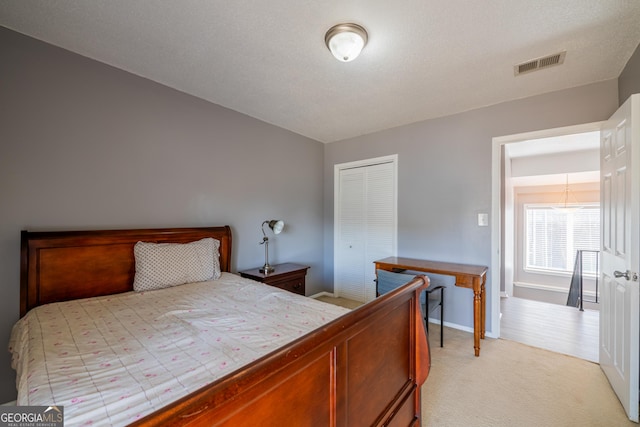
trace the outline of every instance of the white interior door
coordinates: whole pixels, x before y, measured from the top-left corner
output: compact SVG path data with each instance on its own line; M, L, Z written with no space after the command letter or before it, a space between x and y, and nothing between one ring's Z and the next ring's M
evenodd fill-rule
M601 205L602 212L601 279L602 286L601 299L599 358L601 367L631 420L638 422L639 354L640 303L638 287L638 272L640 268L640 121L640 95L633 95L606 123L601 132Z
M396 255L397 245L397 237L396 156L388 158L374 159L369 161L346 164L336 166L336 181L334 201L335 205L334 266L335 295L367 303L375 298L375 274L373 262L378 259Z

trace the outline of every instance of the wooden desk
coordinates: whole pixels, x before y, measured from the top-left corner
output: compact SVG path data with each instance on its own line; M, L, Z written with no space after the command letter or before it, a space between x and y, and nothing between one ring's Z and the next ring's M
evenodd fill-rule
M472 289L474 294L474 344L475 356L479 356L480 350L480 339L484 339L485 335L486 311L486 299L485 294L486 274L488 267L482 266L452 263L395 257L389 257L374 262L376 270L380 269L390 271L399 270L407 270L451 276L455 276L455 285L461 287Z

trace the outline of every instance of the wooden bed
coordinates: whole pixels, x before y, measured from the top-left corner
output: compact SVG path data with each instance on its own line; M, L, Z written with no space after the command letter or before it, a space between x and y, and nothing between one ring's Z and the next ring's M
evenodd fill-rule
M411 283L385 295L313 331L267 355L141 419L134 425L280 426L284 425L351 426L419 426L421 417L421 387L428 375L430 362L428 345L419 305L419 294L428 286L428 279L418 275ZM22 232L20 312L21 317L34 307L49 303L131 291L135 272L133 246L137 241L186 243L208 237L220 240L220 263L222 271L229 271L232 239L230 226L219 227L53 232Z

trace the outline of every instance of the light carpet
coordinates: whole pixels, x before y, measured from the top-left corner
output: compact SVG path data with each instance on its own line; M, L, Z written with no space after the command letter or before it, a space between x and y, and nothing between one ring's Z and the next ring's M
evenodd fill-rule
M429 376L422 390L423 426L451 427L466 426L639 426L629 420L598 364L573 357L532 347L512 341L487 338L481 341L480 357L474 357L473 334L445 327L444 336L444 349L438 346L438 325L430 324L432 365Z
M422 427L462 427L543 426L547 427L600 426L612 427L639 426L629 420L598 364L581 359L507 340L487 338L481 341L480 357L474 357L473 334L450 328L444 328L444 348L439 347L439 325L430 323L429 330L431 337L431 368L428 379L422 389ZM320 297L323 301L351 308L357 307L360 303L342 298Z

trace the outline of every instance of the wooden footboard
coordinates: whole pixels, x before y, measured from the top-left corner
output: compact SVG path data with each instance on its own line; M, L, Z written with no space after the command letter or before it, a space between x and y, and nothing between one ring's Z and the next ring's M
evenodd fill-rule
M420 426L420 414L421 387L428 374L430 363L429 350L419 305L419 295L428 285L428 278L419 276L409 284L358 309L266 356L246 368L236 372L146 417L134 425L143 426L162 425L247 426Z
M136 425L277 426L412 426L420 423L420 388L428 375L430 363L429 351L419 301L420 294L428 285L428 278L417 275L413 281L347 314L283 347L140 420ZM211 236L220 241L220 264L223 271L230 271L231 229L225 227L59 232L23 232L21 252L21 292L20 315L24 316L30 309L46 303L131 291L135 270L133 246L138 240L154 242L187 242Z

